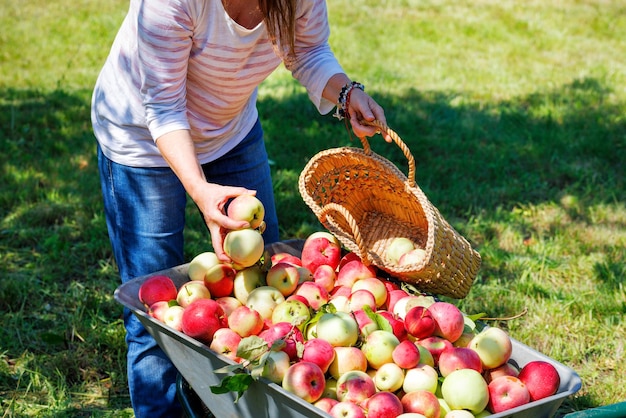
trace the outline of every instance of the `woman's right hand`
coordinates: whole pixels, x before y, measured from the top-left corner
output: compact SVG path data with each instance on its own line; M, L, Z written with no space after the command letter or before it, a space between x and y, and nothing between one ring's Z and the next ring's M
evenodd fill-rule
M230 199L243 194L250 194L254 195L257 192L241 187L224 186L212 183L207 183L196 195L194 201L200 210L210 233L212 245L215 253L220 260L227 263L232 260L225 253L223 249L223 244L224 238L228 231L232 230L236 230L249 227L249 223L245 221L239 221L229 218L226 214L225 206Z

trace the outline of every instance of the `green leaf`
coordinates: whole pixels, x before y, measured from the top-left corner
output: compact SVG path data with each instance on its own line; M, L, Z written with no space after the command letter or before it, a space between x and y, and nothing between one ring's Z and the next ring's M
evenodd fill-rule
M233 364L231 365L227 365L221 368L217 369L216 368L213 372L216 374L220 374L233 373L239 371L243 371L245 367L241 364Z
M378 329L394 333L391 325L388 320L381 315L373 311L368 305L364 305L363 309L367 316L376 324Z
M268 350L269 348L266 342L261 337L255 335L243 338L239 344L237 350L237 356L243 359L251 361L255 360Z
M220 385L210 387L212 393L217 394L222 394L230 392L235 392L237 395L235 400L235 404L255 380L248 374L240 373L231 376L227 376L221 380Z

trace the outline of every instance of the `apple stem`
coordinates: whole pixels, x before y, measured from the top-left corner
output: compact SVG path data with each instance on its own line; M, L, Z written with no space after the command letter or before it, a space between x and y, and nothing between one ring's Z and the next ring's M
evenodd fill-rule
M508 317L481 317L480 320L487 321L507 321L519 318L527 314L529 308L525 307L521 312L515 315Z

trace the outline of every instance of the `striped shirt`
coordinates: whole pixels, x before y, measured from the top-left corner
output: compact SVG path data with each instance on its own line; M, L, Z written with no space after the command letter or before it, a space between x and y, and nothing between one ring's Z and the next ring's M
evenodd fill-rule
M256 106L257 86L273 72L283 61L270 41L263 22L253 29L245 29L229 17L220 0L131 0L129 10L112 45L111 51L97 80L92 99L92 121L95 135L107 157L120 164L141 167L168 166L155 145L155 139L173 130L190 129L199 161L205 163L220 157L236 146L252 128L258 117ZM343 71L328 45L329 30L325 0L299 0L297 10L295 60L285 63L286 67L299 82L306 87L309 97L320 113L328 113L335 105L320 96L330 77Z

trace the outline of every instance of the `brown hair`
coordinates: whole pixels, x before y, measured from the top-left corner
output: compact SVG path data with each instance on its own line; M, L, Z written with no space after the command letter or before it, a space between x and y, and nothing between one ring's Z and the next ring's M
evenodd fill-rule
M274 45L278 46L283 53L287 52L287 58L293 58L295 54L295 32L296 16L297 0L259 0L259 8L263 14L270 39Z

